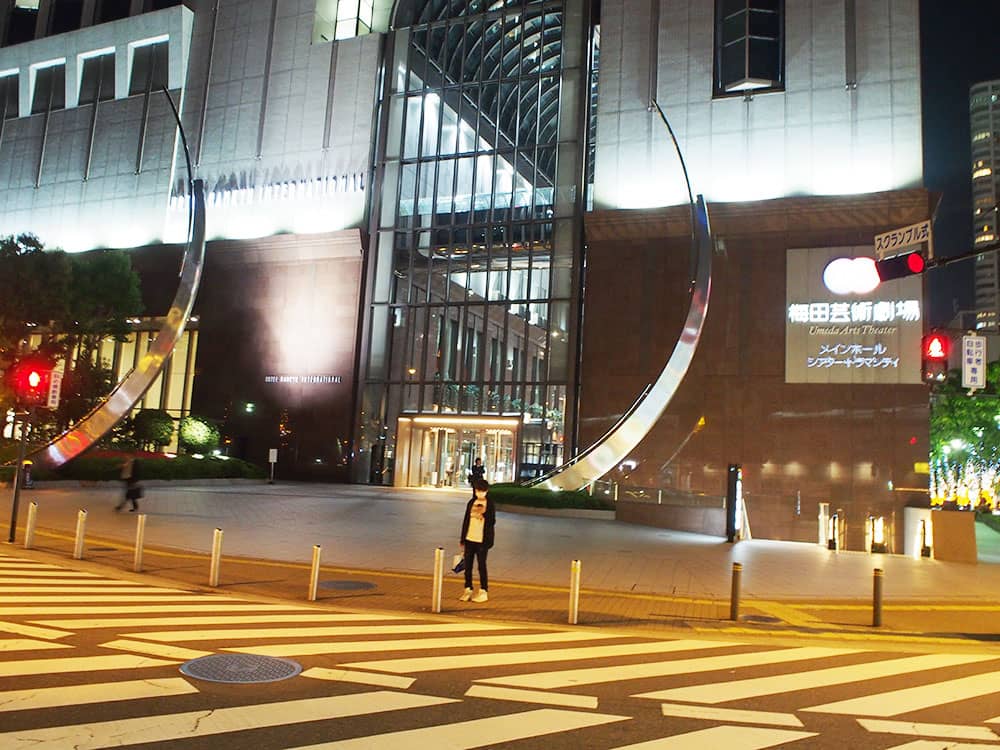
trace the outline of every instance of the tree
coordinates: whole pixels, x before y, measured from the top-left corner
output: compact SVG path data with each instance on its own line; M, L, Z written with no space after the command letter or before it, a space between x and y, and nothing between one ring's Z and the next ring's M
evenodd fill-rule
M174 426L174 420L166 411L155 409L143 409L132 417L133 434L136 441L144 448L151 446L158 448L169 444L173 436Z
M220 443L220 432L211 422L203 418L195 416L189 416L181 419L178 434L178 442L180 446L193 453L208 453L218 448Z

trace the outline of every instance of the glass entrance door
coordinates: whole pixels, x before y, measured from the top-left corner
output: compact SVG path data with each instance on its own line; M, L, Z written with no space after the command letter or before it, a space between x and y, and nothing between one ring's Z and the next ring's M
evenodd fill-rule
M482 459L487 481L494 483L514 481L516 458L515 450L517 431L517 420L473 420L417 418L412 420L412 428L399 431L400 453L407 456L406 486L450 488L468 488L471 468L476 458ZM435 424L436 420L447 424Z

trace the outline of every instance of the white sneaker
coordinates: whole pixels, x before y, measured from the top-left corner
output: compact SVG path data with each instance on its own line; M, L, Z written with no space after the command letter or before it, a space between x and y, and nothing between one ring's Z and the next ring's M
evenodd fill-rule
M471 599L472 602L477 603L483 603L488 601L488 594L486 590L480 589Z
M467 602L471 600L473 595L473 590L470 588L466 588L463 594L459 597L459 601L463 602Z

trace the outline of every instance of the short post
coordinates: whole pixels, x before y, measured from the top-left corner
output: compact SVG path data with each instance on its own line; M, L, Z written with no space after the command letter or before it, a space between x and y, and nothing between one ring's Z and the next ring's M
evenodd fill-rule
M29 506L26 525L24 544L24 549L31 549L33 545L34 535L37 518L37 503L31 502Z
M883 588L883 569L875 568L873 578L873 612L872 627L882 627L882 610Z
M137 523L136 530L134 556L134 564L133 566L134 572L138 573L142 571L143 557L144 537L146 518L146 514L139 514L136 519Z
M613 499L616 503L618 501L619 487L618 483L614 481L613 486Z
M73 555L74 559L82 559L83 555L85 530L86 529L87 511L82 509L78 511L74 551Z
M741 580L743 567L741 563L733 563L732 568L731 598L730 607L730 620L734 621L738 621L739 617L741 590Z
M316 601L319 579L320 569L321 545L313 545L312 561L308 597L308 601Z
M573 560L571 563L571 570L570 593L568 623L576 625L578 621L581 568L581 560Z
M658 489L657 492L657 502L658 504L662 504L662 489Z
M211 557L209 584L212 587L217 587L219 582L220 566L223 537L223 531L219 528L215 528L213 536L213 543Z
M443 581L444 571L444 549L438 546L435 551L432 593L432 613L441 613Z
M594 492L594 481L590 481L592 482L587 486L587 491L588 495L593 496Z

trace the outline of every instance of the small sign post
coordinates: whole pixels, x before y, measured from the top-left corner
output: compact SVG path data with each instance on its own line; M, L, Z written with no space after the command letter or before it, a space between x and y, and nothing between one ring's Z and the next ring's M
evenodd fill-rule
M269 484L274 484L275 466L278 460L278 449L272 448L269 451L268 459L270 466L270 471Z
M60 360L51 371L46 404L46 408L53 410L58 408L61 392L61 384L63 379L65 364L63 360Z
M962 387L971 391L986 388L986 338L978 335L965 335L962 339Z
M927 258L933 258L933 246L931 224L930 219L922 222L888 232L876 235L874 241L876 258L881 261L901 254L925 242L927 243Z

